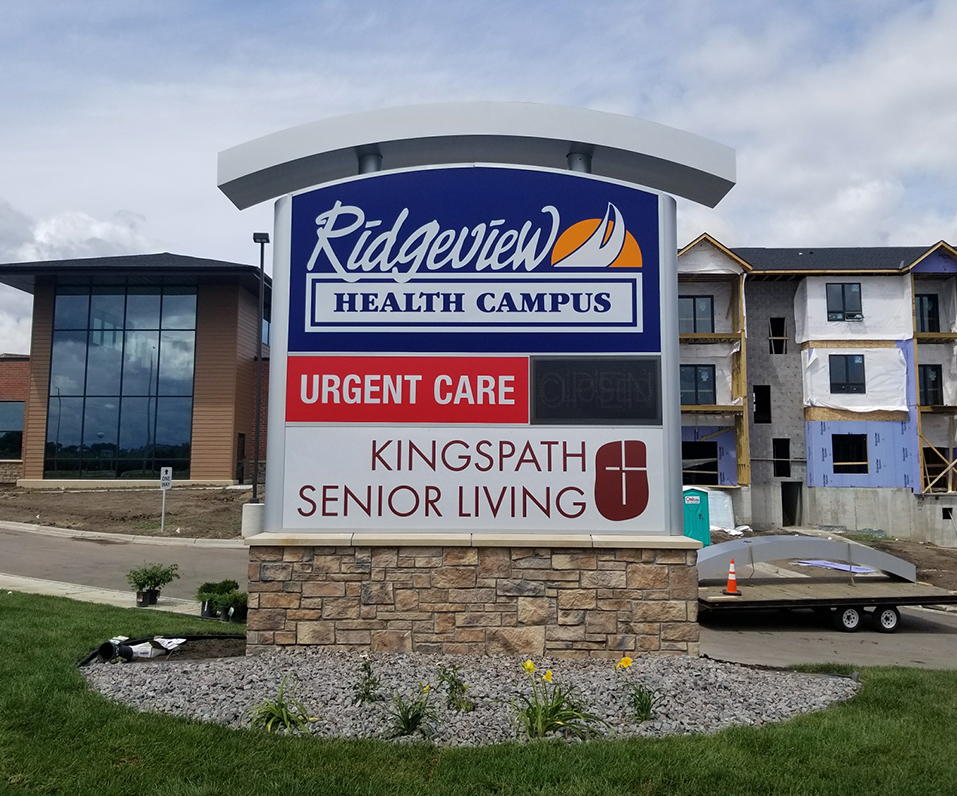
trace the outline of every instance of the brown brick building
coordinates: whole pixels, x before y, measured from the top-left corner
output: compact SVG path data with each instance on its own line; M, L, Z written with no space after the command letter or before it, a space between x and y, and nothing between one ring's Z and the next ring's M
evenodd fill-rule
M24 408L29 386L30 370L30 360L28 355L4 354L0 356L0 483L12 483L22 476L22 445Z
M253 266L167 254L155 254L0 265L0 282L34 295L31 356L0 357L0 424L15 425L18 401L23 454L15 467L0 468L0 478L32 486L99 483L115 485L157 480L160 467L171 466L176 480L227 484L250 480L252 470L257 366L259 269ZM263 399L269 370L263 367ZM265 449L265 433L261 435L261 460ZM265 286L268 307L270 283Z

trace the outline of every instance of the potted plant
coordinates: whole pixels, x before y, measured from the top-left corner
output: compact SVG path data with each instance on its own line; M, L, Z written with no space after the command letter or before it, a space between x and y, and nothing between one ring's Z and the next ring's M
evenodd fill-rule
M129 571L126 576L129 583L136 593L136 604L140 607L156 604L161 589L175 579L179 578L177 564L164 565L152 563L145 563L142 567L136 568Z
M247 606L248 596L246 592L232 591L232 592L218 596L216 602L219 608L221 620L237 623L242 623L246 621L248 608Z
M218 582L206 582L201 585L197 591L196 599L201 603L201 617L206 618L215 618L219 615L218 606L218 597L238 590L238 584L235 580L229 579Z

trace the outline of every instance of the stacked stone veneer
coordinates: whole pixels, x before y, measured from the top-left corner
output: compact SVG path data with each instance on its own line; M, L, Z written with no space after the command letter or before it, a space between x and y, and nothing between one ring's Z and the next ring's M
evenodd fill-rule
M7 461L0 461L0 483L5 484L9 484L16 483L22 476L22 461L18 460L9 460Z
M616 657L628 652L698 653L696 552L682 549L580 549L476 547L368 547L251 546L250 550L247 652L253 653L282 646L305 645L344 649L469 654L545 654L563 657Z

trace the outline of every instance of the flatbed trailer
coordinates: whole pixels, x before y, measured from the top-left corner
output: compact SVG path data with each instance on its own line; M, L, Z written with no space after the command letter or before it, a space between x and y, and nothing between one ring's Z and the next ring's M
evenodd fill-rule
M916 581L916 568L909 562L852 542L797 536L770 536L729 542L699 551L699 610L721 612L760 609L808 609L831 614L837 629L847 632L860 630L866 617L871 617L874 628L881 632L895 632L901 622L898 606L957 605L957 593ZM856 575L851 571L841 576L821 575L814 577L756 577L756 564L796 558L825 559L878 570L874 575ZM749 574L738 580L738 595L726 594L726 583L714 584L720 571L728 572L731 558L737 558L740 568Z
M853 583L814 578L805 580L750 580L738 586L739 596L730 596L723 593L725 585L699 585L699 610L721 612L760 609L811 609L832 614L837 629L849 632L858 631L869 614L875 628L882 632L895 632L901 619L897 606L919 606L957 604L957 593L952 592L919 582L915 583L887 580L858 579Z

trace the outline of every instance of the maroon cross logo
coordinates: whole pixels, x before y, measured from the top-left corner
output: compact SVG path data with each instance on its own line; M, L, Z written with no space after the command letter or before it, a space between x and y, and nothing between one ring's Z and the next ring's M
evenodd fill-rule
M647 472L647 456L645 443L635 440L628 440L607 443L601 446L596 453L595 502L599 513L608 520L620 521L637 518L647 507L649 495Z

